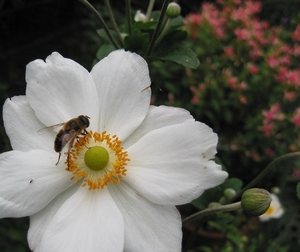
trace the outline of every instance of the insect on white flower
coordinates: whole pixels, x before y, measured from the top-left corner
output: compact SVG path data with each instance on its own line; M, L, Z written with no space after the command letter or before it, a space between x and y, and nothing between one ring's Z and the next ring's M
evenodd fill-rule
M45 60L36 60L28 64L26 70L26 96L18 96L6 100L3 110L3 121L13 150L0 154L0 177L6 178L0 181L0 218L30 216L30 226L28 234L28 242L31 250L37 252L53 251L57 252L74 251L181 251L182 227L180 214L175 206L188 203L198 197L207 189L219 185L226 179L227 175L213 160L216 153L217 135L205 124L195 121L188 111L174 107L150 105L151 93L148 65L141 56L118 49L96 64L90 72L72 60L63 57L57 53L53 53ZM55 165L57 154L53 148L53 142L59 134L54 129L47 134L37 134L38 130L46 126L68 121L80 115L88 115L89 122L78 128L74 134L64 128L63 139L59 138L60 146L68 145L68 153L57 149L61 153L60 162ZM39 179L38 186L25 186L24 179L29 174L36 174L28 181L31 185Z

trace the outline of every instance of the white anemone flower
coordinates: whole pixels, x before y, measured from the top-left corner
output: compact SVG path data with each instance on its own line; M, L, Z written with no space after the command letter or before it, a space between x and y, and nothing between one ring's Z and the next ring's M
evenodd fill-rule
M139 21L146 22L147 20L147 19L146 15L139 10L138 9L135 15L134 19L137 23Z
M271 219L278 219L284 214L284 210L277 195L273 194L271 194L271 196L272 200L270 205L268 209L264 214L259 216L260 221L265 222L265 221L269 221Z
M185 204L200 196L204 190L218 185L224 181L227 175L212 159L216 153L217 137L207 125L196 121L186 110L167 106L150 106L150 81L147 64L143 58L133 53L117 50L96 64L90 72L72 60L63 57L54 51L45 61L35 60L27 65L26 74L27 87L25 96L18 96L6 100L3 111L5 129L10 139L13 150L0 155L0 218L30 216L30 227L28 233L29 247L36 252L53 252L144 251L180 251L182 234L181 227L181 217L175 205ZM38 134L39 129L67 121L80 115L87 115L91 121L86 133L78 136L70 152L65 148L57 165L58 154L53 150L53 143L59 129L50 131L46 134Z

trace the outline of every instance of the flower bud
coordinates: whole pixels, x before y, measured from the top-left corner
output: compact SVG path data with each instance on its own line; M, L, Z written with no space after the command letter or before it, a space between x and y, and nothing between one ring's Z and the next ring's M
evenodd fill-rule
M147 19L146 15L139 10L136 12L135 18L134 16L134 20L137 22L139 21L146 22L147 20Z
M166 15L170 18L175 18L179 16L181 12L181 8L177 3L173 2L169 3L169 4L166 11Z
M211 202L208 204L208 208L221 206L221 204L217 202Z
M236 195L236 191L234 189L230 188L226 188L223 193L223 194L227 199L231 199L232 198Z
M267 190L263 189L256 188L252 188L244 192L242 196L241 203L244 212L252 216L257 216L261 215L267 211L269 207L272 200L270 193Z

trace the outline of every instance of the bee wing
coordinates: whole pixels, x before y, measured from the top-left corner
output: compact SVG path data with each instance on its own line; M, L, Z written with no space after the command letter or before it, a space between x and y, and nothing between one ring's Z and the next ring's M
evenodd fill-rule
M68 134L65 134L61 139L62 144L63 148L67 145L68 145L68 150L69 152L72 148L75 140L78 134L78 132L73 130Z
M66 123L61 123L59 124L58 124L42 128L43 129L38 130L38 134L44 134L58 127L60 127L64 125Z

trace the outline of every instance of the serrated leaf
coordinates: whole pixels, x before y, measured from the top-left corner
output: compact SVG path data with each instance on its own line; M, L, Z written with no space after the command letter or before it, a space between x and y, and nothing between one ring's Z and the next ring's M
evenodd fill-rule
M196 69L199 65L200 63L198 59L196 54L189 48L181 48L171 52L170 54L160 57L161 60L165 60L172 61L181 65L189 68Z

